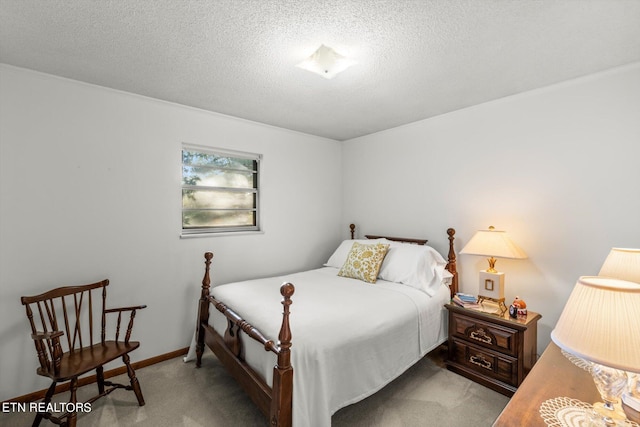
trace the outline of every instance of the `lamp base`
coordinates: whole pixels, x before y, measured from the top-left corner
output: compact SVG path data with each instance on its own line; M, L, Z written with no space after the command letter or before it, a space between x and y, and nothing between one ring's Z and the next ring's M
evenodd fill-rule
M615 426L619 424L617 422L627 420L626 414L623 410L620 404L607 405L609 404L601 402L597 402L593 404L593 409L596 414L601 417L602 420L606 426Z
M596 386L603 400L593 404L593 409L601 417L606 426L612 426L617 425L617 421L626 420L626 416L622 408L619 397L627 386L627 376L625 372L621 370L592 362L590 371Z
M504 290L504 282L505 274L502 272L490 272L486 270L481 270L479 273L479 289L478 294L491 298L500 299L505 297Z
M491 313L497 315L502 316L506 313L507 309L506 305L505 304L505 299L504 297L500 298L495 298L487 296L479 295L478 296L478 304L482 304L482 302L487 300L498 304L498 309L495 313Z

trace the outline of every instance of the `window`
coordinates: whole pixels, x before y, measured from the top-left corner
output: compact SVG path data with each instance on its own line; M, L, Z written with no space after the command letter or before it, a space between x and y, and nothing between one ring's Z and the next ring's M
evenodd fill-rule
M259 217L259 171L261 155L205 148L185 145L182 150L182 235L260 230Z

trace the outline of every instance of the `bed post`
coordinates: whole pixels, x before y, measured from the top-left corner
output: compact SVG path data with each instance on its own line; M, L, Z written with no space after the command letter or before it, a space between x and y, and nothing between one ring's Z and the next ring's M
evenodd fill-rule
M204 350L205 340L205 331L203 325L208 323L209 315L209 302L208 298L210 294L210 267L213 256L213 252L206 252L204 255L206 268L202 283L201 297L199 301L197 333L196 348L196 366L198 369L201 365L201 361Z
M350 224L350 226L351 240L354 240L355 236L355 228L356 228L355 224Z
M446 268L449 272L453 274L452 281L450 287L450 293L452 298L458 291L458 278L455 248L454 250L455 229L450 227L447 231L449 241L448 262Z
M291 298L295 289L292 283L286 283L281 286L280 290L281 294L284 298L282 302L283 308L283 316L281 328L279 334L279 351L277 355L277 364L274 368L271 406L270 413L270 425L273 427L291 427L292 423L292 402L293 380L293 369L290 362L290 352L292 336L289 321L289 308L292 303Z

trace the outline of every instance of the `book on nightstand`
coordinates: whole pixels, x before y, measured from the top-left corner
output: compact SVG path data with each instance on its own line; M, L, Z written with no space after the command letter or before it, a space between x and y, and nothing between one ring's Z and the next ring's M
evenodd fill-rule
M467 294L458 293L452 298L452 302L457 305L464 308L477 309L481 308L480 303L479 305L475 296Z

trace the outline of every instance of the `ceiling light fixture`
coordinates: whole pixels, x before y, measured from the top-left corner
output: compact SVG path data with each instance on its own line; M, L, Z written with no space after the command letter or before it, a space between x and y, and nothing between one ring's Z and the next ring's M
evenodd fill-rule
M317 74L327 79L331 79L344 70L357 63L356 62L338 53L333 49L322 44L309 58L295 66Z

